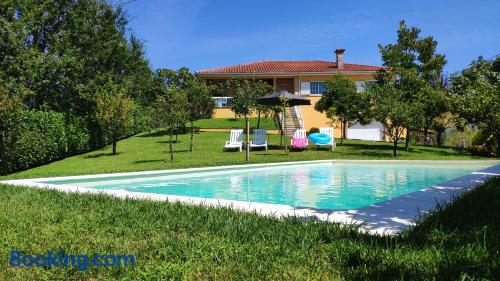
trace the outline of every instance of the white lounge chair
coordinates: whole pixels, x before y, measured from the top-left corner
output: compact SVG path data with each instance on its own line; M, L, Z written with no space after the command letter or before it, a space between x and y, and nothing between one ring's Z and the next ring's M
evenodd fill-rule
M325 144L316 144L317 149L318 148L321 146L329 146L332 151L335 150L336 146L336 143L334 137L334 129L331 127L327 127L329 128L321 128L319 129L321 134L325 134L329 136L330 136L330 142Z
M223 150L230 149L238 148L241 153L243 146L243 129L232 129L230 135L230 140L226 142L223 148Z
M253 138L250 142L250 151L252 147L264 147L266 151L268 150L267 137L266 133L266 129L254 129L253 132Z

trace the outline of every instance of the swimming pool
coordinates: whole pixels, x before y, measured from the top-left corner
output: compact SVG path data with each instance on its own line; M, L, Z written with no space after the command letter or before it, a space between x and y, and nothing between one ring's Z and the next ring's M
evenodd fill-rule
M189 197L240 201L334 210L344 210L360 208L407 194L483 169L492 165L487 163L445 164L437 162L437 164L404 162L323 161L312 163L299 163L267 165L255 165L235 168L231 167L182 171L170 171L146 173L135 173L128 175L111 175L33 180L37 183L112 191L121 191Z

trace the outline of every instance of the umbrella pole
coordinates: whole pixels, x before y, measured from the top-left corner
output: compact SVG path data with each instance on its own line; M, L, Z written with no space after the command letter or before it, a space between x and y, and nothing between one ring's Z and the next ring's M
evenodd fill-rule
M289 154L288 153L287 139L286 122L286 106L284 107L283 122L284 139L285 147L285 155Z

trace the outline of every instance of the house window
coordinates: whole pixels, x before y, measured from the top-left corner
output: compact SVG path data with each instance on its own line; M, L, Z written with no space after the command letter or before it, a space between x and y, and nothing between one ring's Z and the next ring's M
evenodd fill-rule
M356 81L356 91L359 93L364 92L367 84L375 82L375 80L362 80L360 81Z
M215 103L215 107L218 108L220 108L231 107L232 97L212 97Z
M325 83L323 82L310 82L310 92L311 94L315 94L320 95L324 93L326 89L325 87Z

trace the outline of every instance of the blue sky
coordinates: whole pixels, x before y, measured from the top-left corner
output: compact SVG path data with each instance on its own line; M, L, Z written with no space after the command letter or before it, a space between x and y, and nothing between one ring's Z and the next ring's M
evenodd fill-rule
M500 1L379 1L267 0L225 0L137 0L126 5L130 20L130 32L145 42L147 56L153 68L167 68L176 69L185 65L193 70L231 65L263 60L299 60L304 59L335 60L333 50L339 47L346 48L345 61L350 63L381 65L377 44L395 43L398 24L401 19L406 20L407 25L419 27L423 36L432 35L438 42L438 52L446 55L448 62L445 71L450 74L463 68L480 55L490 58L500 53Z

